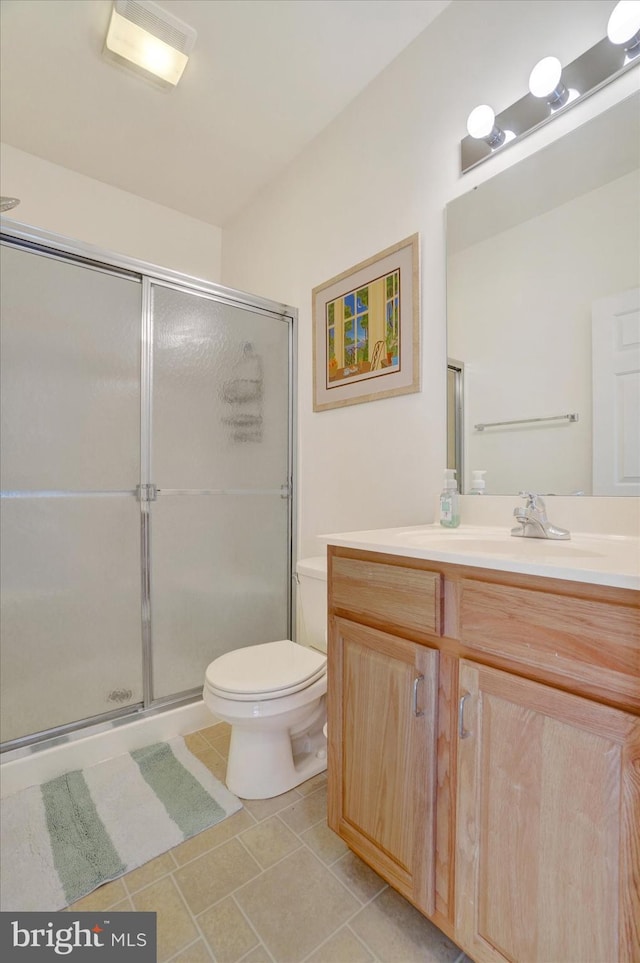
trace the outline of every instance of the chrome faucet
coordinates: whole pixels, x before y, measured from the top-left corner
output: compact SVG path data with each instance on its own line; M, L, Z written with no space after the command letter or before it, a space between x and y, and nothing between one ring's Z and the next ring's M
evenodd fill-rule
M521 496L526 499L525 507L516 507L512 513L519 523L511 531L511 536L551 539L570 539L570 531L553 525L547 518L545 504L541 496L528 492L520 492Z

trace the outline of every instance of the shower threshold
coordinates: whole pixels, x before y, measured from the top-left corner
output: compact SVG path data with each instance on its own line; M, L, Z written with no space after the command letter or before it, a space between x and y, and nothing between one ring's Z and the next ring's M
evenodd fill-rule
M3 798L31 785L38 784L73 770L86 767L155 742L162 741L216 724L217 720L205 706L200 696L194 696L178 705L174 703L153 707L70 732L65 735L41 740L37 743L4 752L0 762L0 794Z

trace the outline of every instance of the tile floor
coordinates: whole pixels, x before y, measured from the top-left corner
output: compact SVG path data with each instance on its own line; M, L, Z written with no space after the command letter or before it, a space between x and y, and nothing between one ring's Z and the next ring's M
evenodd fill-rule
M270 800L247 801L243 810L119 879L105 885L69 908L78 911L120 911L143 910L157 912L158 963L336 963L470 963L462 951L354 855L326 825L326 774L318 775L294 790ZM220 780L224 779L230 727L222 723L185 737L190 749Z

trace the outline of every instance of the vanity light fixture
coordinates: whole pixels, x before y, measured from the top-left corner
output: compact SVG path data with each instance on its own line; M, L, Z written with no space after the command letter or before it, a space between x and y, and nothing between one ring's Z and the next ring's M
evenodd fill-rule
M142 71L146 75L165 86L171 87L176 86L182 76L197 36L196 31L181 20L164 10L151 0L115 0L105 43L104 53L108 58Z
M612 12L607 25L607 35L612 44L623 46L629 58L640 54L640 0L620 0Z
M497 151L529 134L615 79L627 70L640 64L640 0L619 0L610 13L606 36L564 68L556 57L545 57L537 63L531 72L529 80L529 93L497 115L493 114L491 127L477 125L475 115L478 108L469 115L468 134L461 142L461 173L466 172L490 157ZM482 107L485 112L491 108Z

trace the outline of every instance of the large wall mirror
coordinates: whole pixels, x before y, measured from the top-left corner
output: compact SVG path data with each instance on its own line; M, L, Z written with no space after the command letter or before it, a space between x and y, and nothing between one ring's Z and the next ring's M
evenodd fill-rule
M563 495L640 495L640 92L628 98L447 205L447 320L450 369L462 381L462 390L449 396L450 460L457 453L462 492L470 492L471 470L485 470L486 494L510 495L524 490Z

